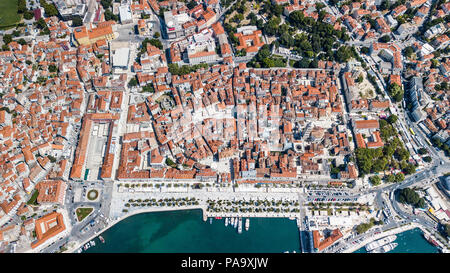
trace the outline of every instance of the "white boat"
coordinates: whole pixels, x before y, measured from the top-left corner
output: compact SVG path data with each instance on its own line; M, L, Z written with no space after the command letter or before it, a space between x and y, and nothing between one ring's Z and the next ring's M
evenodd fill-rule
M210 218L210 224L212 224L212 218Z
M367 251L369 252L377 248L379 248L390 243L391 243L397 239L397 236L395 235L391 235L372 242L370 243L365 246L366 250Z
M245 222L245 230L248 231L250 223L250 221L248 217Z
M239 218L238 228L238 232L239 234L242 233L242 218Z
M228 226L229 222L228 216L226 219L225 217L225 226Z
M82 252L82 248L79 248L77 252L80 253Z
M91 240L90 242L91 246L95 246L95 241Z
M398 243L391 243L387 244L378 248L374 249L368 252L371 253L386 253L394 249L394 248L398 246Z
M236 228L237 222L235 217L233 217L232 220L232 225L235 229Z

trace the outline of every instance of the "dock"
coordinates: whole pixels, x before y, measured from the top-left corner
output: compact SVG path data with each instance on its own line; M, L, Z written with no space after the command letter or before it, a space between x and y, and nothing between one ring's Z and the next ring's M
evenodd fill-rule
M298 218L296 219L298 230L299 228L299 236L301 251L301 253L311 253L312 251L312 237L309 231L309 228L305 225L305 221L306 217L303 215L302 210L300 210L300 214Z

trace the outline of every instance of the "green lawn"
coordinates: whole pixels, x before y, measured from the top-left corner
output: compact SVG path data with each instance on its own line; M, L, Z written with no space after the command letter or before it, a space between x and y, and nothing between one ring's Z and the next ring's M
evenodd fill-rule
M18 0L0 0L0 29L7 28L21 21L21 15L18 14Z
M93 208L77 208L76 211L77 218L79 222L80 222L90 214L93 210Z
M38 190L34 190L31 197L30 198L27 203L29 205L37 205L37 198L39 193Z

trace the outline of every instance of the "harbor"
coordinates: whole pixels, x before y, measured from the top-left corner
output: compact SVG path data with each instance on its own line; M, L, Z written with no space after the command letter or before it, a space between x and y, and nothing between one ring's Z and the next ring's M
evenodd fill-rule
M115 224L106 229L81 245L75 252L99 253L134 252L152 253L163 252L173 253L182 252L217 252L221 253L234 252L306 253L313 252L313 242L312 237L305 222L295 217L248 217L236 213L229 216L208 216L204 209L199 207L198 209L189 209L174 211L163 211L147 213L138 213L116 220ZM345 252L367 253L365 246L377 240L396 235L412 230L421 234L420 240L424 241L428 247L425 252L438 252L438 248L432 245L425 240L426 235L414 223L393 229L379 234L348 248ZM405 248L405 244L386 240L385 244L375 247L371 251L376 253L397 252ZM190 234L194 237L185 241L185 232ZM136 238L129 238L127 231L131 234L135 234ZM275 245L267 244L269 242L276 242ZM181 241L175 241L179 236ZM410 253L415 251L407 249ZM173 246L169 250L168 246Z
M239 217L207 217L206 221L202 221L202 210L194 210L157 212L140 214L128 217L110 228L101 234L106 242L103 244L99 243L83 252L90 253L156 253L160 252L167 253L177 253L186 252L190 253L207 252L230 253L236 252L253 253L267 253L300 252L300 244L298 238L298 229L295 221L284 218L253 218L241 217L239 222ZM241 221L241 233L239 233L239 225Z
M393 242L384 246L391 244L395 244L395 247L391 249L387 249L389 253L438 253L439 249L430 243L425 239L423 231L416 227L408 229L396 234L396 238ZM362 247L352 252L357 253L368 253L366 247ZM385 235L382 236L385 237Z

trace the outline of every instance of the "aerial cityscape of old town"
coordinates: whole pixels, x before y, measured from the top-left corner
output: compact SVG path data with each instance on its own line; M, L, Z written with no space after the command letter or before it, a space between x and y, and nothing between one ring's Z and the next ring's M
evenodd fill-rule
M450 0L73 0L0 0L0 253L24 253L87 252L114 239L101 235L125 219L138 214L195 210L203 211L198 223L209 227L214 221L242 236L258 228L255 219L274 218L294 222L300 253L351 253L361 249L369 253L395 252L401 233L416 229L438 252L449 253L450 246Z

